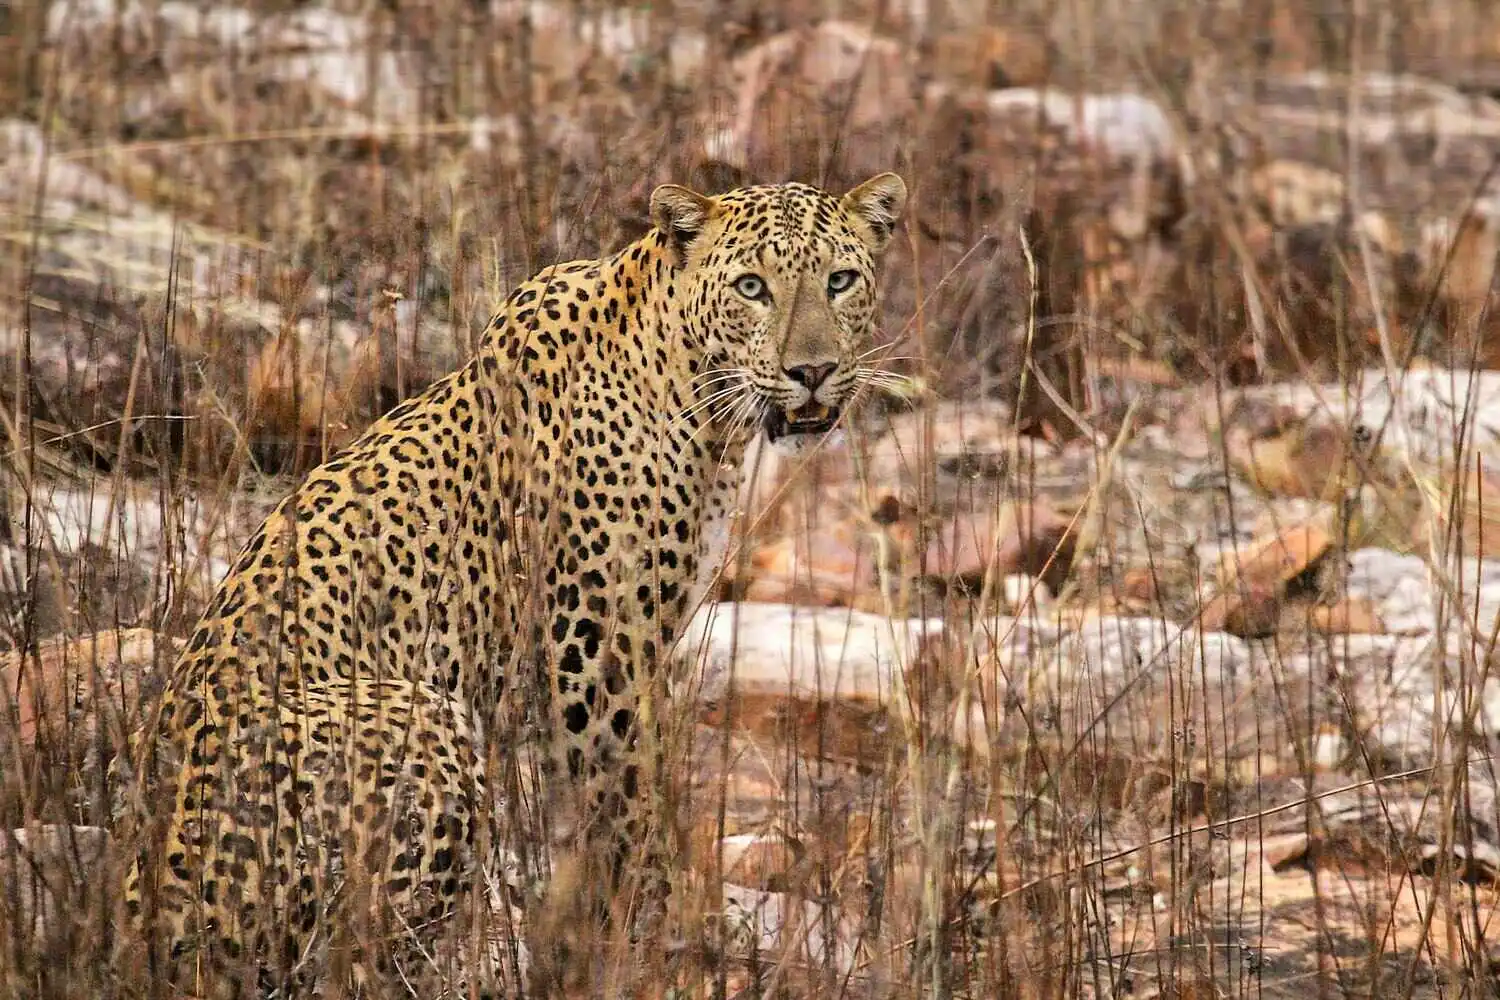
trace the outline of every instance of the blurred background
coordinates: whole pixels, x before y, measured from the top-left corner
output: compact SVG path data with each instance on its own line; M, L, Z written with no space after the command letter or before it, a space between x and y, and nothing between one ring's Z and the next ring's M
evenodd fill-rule
M148 422L123 442L116 426L77 434L69 447L109 464L123 443L143 455L185 454L220 470L243 434L251 458L274 469L302 465L459 359L498 296L513 282L555 259L595 256L641 234L651 187L668 179L718 191L742 182L797 179L841 188L883 168L901 170L914 190L907 235L892 261L884 329L918 339L942 386L1017 401L1017 334L1033 305L1019 233L1030 239L1037 271L1033 357L1069 404L1093 412L1106 370L1125 363L1241 383L1308 368L1328 376L1380 355L1379 324L1399 356L1489 355L1484 305L1495 244L1489 174L1498 132L1489 91L1500 86L1500 29L1486 3L1322 2L819 3L121 3L33 1L0 9L5 337L29 323L35 415L75 432L120 417L133 384L136 411L193 420ZM1036 386L1023 403L1027 425L1077 431ZM132 376L138 345L152 361Z

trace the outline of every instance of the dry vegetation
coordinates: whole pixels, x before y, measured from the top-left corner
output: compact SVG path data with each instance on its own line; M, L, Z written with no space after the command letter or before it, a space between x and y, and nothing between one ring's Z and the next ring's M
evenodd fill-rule
M873 406L842 452L795 470L764 468L753 538L726 573L701 691L679 697L675 733L692 867L676 873L678 917L722 909L706 945L648 957L635 995L824 997L1485 996L1496 991L1500 810L1491 760L1500 722L1493 663L1500 495L1493 274L1500 247L1500 20L1488 0L1261 0L710 2L672 3L226 0L220 4L25 1L0 8L0 645L0 995L34 997L138 996L147 972L111 964L113 909L109 766L236 547L296 478L391 405L456 364L509 284L553 260L599 255L642 233L648 192L669 179L717 190L748 180L806 179L837 188L884 168L904 173L914 200L886 269L884 326L911 399Z

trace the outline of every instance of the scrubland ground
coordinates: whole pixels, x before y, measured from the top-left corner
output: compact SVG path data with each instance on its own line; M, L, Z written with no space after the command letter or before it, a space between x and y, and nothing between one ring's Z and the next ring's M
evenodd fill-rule
M711 935L635 986L641 996L970 997L1486 996L1495 991L1500 680L1491 675L1500 603L1500 330L1492 311L1500 229L1500 18L1486 0L1006 2L407 2L32 0L0 9L0 647L0 992L13 997L133 996L146 973L107 962L115 913L108 768L239 544L300 475L391 405L458 364L507 287L551 261L605 253L643 232L652 187L803 179L837 189L889 168L907 177L913 203L886 264L882 334L906 391L868 407L843 450L761 468L747 541L680 651L674 751L691 851L674 907L721 914Z

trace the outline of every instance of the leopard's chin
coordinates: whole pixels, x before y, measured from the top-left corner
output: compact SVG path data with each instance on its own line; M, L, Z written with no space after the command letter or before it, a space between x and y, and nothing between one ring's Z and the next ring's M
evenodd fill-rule
M778 407L768 407L762 424L768 441L773 444L789 439L810 437L824 434L833 429L840 415L840 409L810 401L795 410L788 411Z

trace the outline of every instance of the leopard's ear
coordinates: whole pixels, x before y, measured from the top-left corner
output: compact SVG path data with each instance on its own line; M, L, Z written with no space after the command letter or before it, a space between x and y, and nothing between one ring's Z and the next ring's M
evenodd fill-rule
M658 187L653 191L650 201L650 215L653 225L657 228L674 257L674 263L680 266L687 260L689 250L709 219L714 206L712 199L680 185L666 184Z
M903 179L895 173L886 172L871 178L845 194L841 202L843 209L864 224L869 233L871 252L877 254L886 248L907 202L907 188Z

